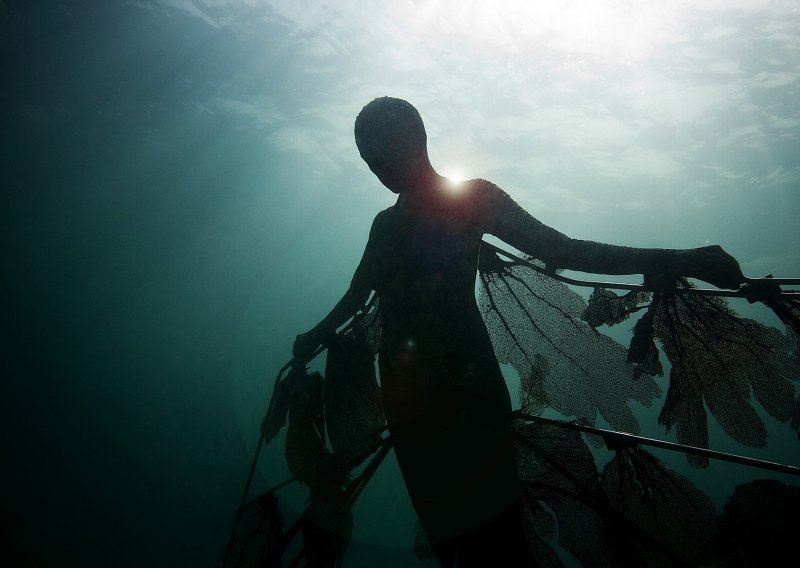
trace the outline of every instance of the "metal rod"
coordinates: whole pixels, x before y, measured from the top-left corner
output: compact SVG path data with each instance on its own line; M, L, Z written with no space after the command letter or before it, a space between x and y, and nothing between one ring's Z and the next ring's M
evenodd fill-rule
M649 438L628 433L610 430L559 420L529 415L518 410L511 413L516 417L535 422L562 427L574 430L601 436L606 440L610 439L616 442L623 442L629 444L640 444L707 457L792 475L800 476L800 467L791 466L773 462L691 446Z

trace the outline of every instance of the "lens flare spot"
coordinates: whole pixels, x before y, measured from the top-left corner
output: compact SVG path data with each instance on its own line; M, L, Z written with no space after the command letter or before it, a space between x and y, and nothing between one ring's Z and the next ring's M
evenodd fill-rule
M463 190L465 186L464 182L466 178L461 174L457 172L449 172L443 176L447 179L446 180L445 186L451 193L458 193Z

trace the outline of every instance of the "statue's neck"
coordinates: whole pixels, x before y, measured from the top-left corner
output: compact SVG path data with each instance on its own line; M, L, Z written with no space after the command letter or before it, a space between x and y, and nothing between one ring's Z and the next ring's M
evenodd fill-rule
M444 178L431 169L426 175L420 176L409 183L406 189L399 194L397 202L397 206L410 209L422 209L428 207L435 201L441 190Z

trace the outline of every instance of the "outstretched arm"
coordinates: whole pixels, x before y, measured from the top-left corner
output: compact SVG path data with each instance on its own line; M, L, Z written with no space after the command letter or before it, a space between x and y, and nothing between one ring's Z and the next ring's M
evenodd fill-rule
M604 274L642 274L651 279L666 279L680 276L697 278L722 288L737 289L745 280L737 261L717 245L693 249L651 249L620 246L575 239L569 237L535 219L503 191L495 186L490 186L487 197L486 231L494 235L523 252L544 261L549 270L563 268L586 272Z
M328 315L309 331L297 336L293 348L293 354L296 359L305 362L311 359L317 348L335 334L336 330L353 316L359 308L364 305L375 285L375 275L377 268L378 247L379 217L375 217L365 251L352 279L350 286Z

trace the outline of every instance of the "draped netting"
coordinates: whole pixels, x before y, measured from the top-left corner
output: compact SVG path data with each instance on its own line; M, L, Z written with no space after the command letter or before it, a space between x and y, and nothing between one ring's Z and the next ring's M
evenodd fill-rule
M343 331L329 342L325 376L318 372L309 373L305 366L293 366L287 374L279 373L262 426L262 442L270 443L286 425L285 459L292 478L252 500L244 502L237 513L224 564L225 568L297 566L303 563L309 566L341 566L352 535L353 525L352 507L390 448L388 440L380 435L385 429L385 420L374 365L380 334L378 303L373 302ZM286 530L274 496L276 491L294 480L309 488L308 504L300 517ZM303 542L298 553L289 554L290 546L297 537Z
M786 323L786 333L737 315L722 297L690 293L688 281L676 281L674 290L651 292L641 289L618 295L606 288L596 288L588 302L563 283L547 275L537 260L490 252L481 254L478 300L499 361L511 365L519 375L521 411L534 417L549 408L578 422L594 424L600 415L615 429L635 433L640 428L629 408L632 400L650 406L662 393L652 377L664 375L663 359L669 362L669 383L658 421L669 429L674 425L679 442L705 448L708 442L706 408L731 438L754 447L766 446L766 429L755 408L756 403L778 421L788 422L800 433L800 399L795 400L792 381L800 378L797 336L797 301L764 302ZM584 566L664 566L707 565L737 555L731 551L733 539L721 544L717 534L717 515L711 500L688 479L639 446L606 439L615 456L599 472L585 435L547 424L516 421L519 475L529 486L524 498L526 529L532 553L540 566L562 566L553 546L556 542ZM623 346L596 328L620 324L633 316L638 317L629 346ZM760 487L767 501L795 489L777 482ZM702 467L709 463L706 456L687 453L689 464ZM797 530L800 522L782 519Z
M580 318L587 307L585 301L565 285L526 266L501 260L497 255L481 253L479 304L499 361L510 364L519 375L521 384L520 397L523 411L536 414L545 408L551 408L566 416L579 418L594 424L599 414L615 429L637 433L640 426L630 409L629 402L634 400L648 407L661 394L661 390L651 377L634 378L634 367L626 361L626 349L608 336L597 331Z
M385 423L381 394L377 381L374 360L378 349L380 334L379 310L376 303L348 332L338 335L328 347L323 398L329 443L333 452L343 457L348 465L354 467L375 451L381 440L379 433Z
M599 473L594 457L579 433L554 426L519 421L516 425L518 437L518 466L520 477L529 487L524 497L524 511L530 548L538 563L543 566L561 566L553 548L557 526L558 544L570 553L584 566L673 566L706 564L713 559L715 512L711 501L687 479L669 468L647 451L633 447L618 447L613 459Z
M618 323L640 309L647 310L635 326L628 353L628 360L634 364L638 375L662 375L663 370L658 359L657 340L671 365L667 397L657 421L669 429L674 426L679 442L705 448L708 443L706 408L725 432L740 443L753 447L764 447L767 441L767 430L755 407L755 401L770 415L781 422L791 421L795 412L793 380L800 378L800 361L797 356L796 339L791 328L784 333L753 320L737 316L723 298L685 293L690 284L680 280L677 290L646 295L634 292L620 297L608 291L594 291L584 317L594 325ZM699 466L708 465L705 458L690 456L690 462Z
M673 288L654 291L636 290L622 295L597 287L588 302L531 259L500 255L486 247L480 255L478 301L499 362L511 365L519 375L521 408L514 418L518 475L526 488L521 500L524 525L532 557L543 568L570 565L573 559L585 567L733 565L759 565L759 559L777 558L772 551L790 554L791 538L800 530L798 488L773 480L756 480L737 487L719 515L709 498L688 479L638 444L644 439L596 429L594 437L575 431L603 419L616 430L634 433L640 428L630 404L651 406L663 396L655 377L664 375L667 361L669 377L657 423L675 431L680 443L701 447L708 445L707 412L731 438L755 448L767 444L767 431L757 407L800 432L800 399L795 399L793 381L800 377L797 334L799 309L796 299L772 298L764 302L785 324L786 332L737 315L723 298L692 292L690 283L678 280ZM262 440L268 443L286 428L285 458L293 478L240 506L224 567L277 566L343 566L353 529L353 504L390 448L375 367L381 328L378 301L365 306L349 326L329 342L325 373L311 373L302 365L277 380L262 428ZM309 489L308 505L301 517L286 527L275 492L290 481L304 483ZM629 346L621 344L596 328L618 324L637 316ZM588 441L603 442L613 455L601 468ZM424 535L419 531L415 548L421 558L433 557ZM709 458L684 449L691 465L705 467ZM552 409L573 422L556 423L541 416ZM300 549L288 545L301 539Z

